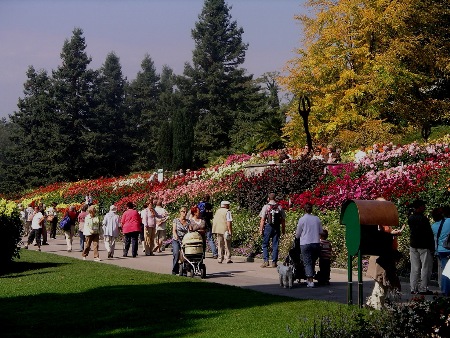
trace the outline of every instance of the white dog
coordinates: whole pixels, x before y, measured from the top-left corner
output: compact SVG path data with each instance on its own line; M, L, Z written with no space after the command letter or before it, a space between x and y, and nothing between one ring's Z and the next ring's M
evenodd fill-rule
M286 287L292 288L293 284L294 275L292 267L293 266L279 265L278 264L277 269L279 276L280 286L283 286L284 288L288 288Z

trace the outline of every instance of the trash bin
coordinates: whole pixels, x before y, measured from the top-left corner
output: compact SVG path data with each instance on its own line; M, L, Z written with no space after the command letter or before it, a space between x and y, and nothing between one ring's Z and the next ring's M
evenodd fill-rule
M348 303L352 305L352 258L357 255L358 259L359 305L362 306L362 255L369 255L380 256L392 253L393 244L392 246L393 237L391 234L378 230L379 225L392 226L399 226L399 221L398 212L395 204L389 201L375 200L347 200L342 204L340 219L340 223L346 226L346 245L348 252Z

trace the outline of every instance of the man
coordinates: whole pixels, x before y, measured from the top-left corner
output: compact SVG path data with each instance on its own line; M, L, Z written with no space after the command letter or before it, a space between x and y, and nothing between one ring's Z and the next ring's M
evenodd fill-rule
M224 251L226 263L233 263L231 260L231 246L232 224L232 217L231 213L229 209L231 203L227 201L222 201L219 208L216 212L214 216L213 221L212 232L217 235L218 249L218 263L222 263L224 259Z
M286 217L285 212L275 199L275 193L268 193L268 203L264 205L259 215L260 219L260 226L259 228L261 236L263 236L263 242L262 246L263 250L263 257L264 261L261 267L264 268L269 267L269 243L272 238L272 262L271 267L276 268L278 259L278 250L280 235L280 231L284 236L285 232L285 221Z
M38 247L37 251L41 251L41 245L42 223L43 225L45 219L43 214L40 210L38 206L37 205L34 209L34 215L32 219L31 226L31 232L29 236L27 242L27 246L26 244L25 249L28 249L28 246L33 243L34 239L36 239L36 242Z
M206 239L212 251L213 259L218 259L218 254L217 249L215 245L212 233L213 208L210 202L210 195L206 194L203 199L203 200L198 203L198 207L201 213L201 218L205 221L206 233Z
M313 280L315 273L315 265L320 253L320 234L323 233L322 223L318 217L312 214L313 207L311 203L306 203L304 209L305 213L298 221L295 237L300 239L300 245L307 281L307 287L312 288L315 286Z
M428 284L431 276L433 264L434 241L434 237L430 223L428 219L424 214L426 207L425 201L419 200L415 200L412 205L413 213L408 219L408 224L410 228L410 259L411 265L410 282L411 294L430 295L434 293L428 289Z

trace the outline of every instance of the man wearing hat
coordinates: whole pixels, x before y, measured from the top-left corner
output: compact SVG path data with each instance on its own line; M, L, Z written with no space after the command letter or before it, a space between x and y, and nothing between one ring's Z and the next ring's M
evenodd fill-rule
M231 246L232 224L232 217L231 213L229 209L231 203L227 201L222 201L219 208L216 212L213 219L212 233L217 235L218 253L218 263L222 263L224 259L224 251L225 253L225 257L226 263L232 263L231 258Z
M431 276L433 263L434 241L434 237L429 220L424 214L426 209L424 200L416 200L412 203L413 213L408 219L408 224L410 228L410 259L411 265L410 282L411 294L432 295L432 291L428 290L428 284Z

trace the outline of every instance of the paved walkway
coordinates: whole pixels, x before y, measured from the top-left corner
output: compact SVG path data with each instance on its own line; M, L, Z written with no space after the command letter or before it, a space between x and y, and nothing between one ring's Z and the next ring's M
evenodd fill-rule
M301 299L310 299L332 301L347 304L347 272L344 270L332 269L330 286L320 286L312 289L296 282L292 289L284 289L278 285L278 274L275 268L260 268L261 261L247 262L245 257L232 257L233 263L229 264L219 263L208 255L204 262L207 270L206 282L211 282L236 286L270 294L286 296ZM140 270L164 274L170 274L172 265L172 254L170 248L161 253L157 253L153 256L143 256L140 246L139 254L137 258L127 257L122 257L122 242L116 243L115 258L107 259L107 254L102 240L100 242L100 257L102 261L94 264L110 264ZM58 235L56 239L49 239L49 245L41 247L41 251L81 259L81 252L76 251L79 247L79 238L74 238L73 252L67 252L66 243L62 235ZM370 279L364 277L363 286L364 300L370 295L374 284ZM402 283L402 301L408 301L411 297L408 284ZM353 278L353 303L358 304L357 291L358 287L356 274ZM93 254L91 250L87 261L93 261ZM429 287L434 291L438 291L438 287ZM31 245L30 250L37 248Z

